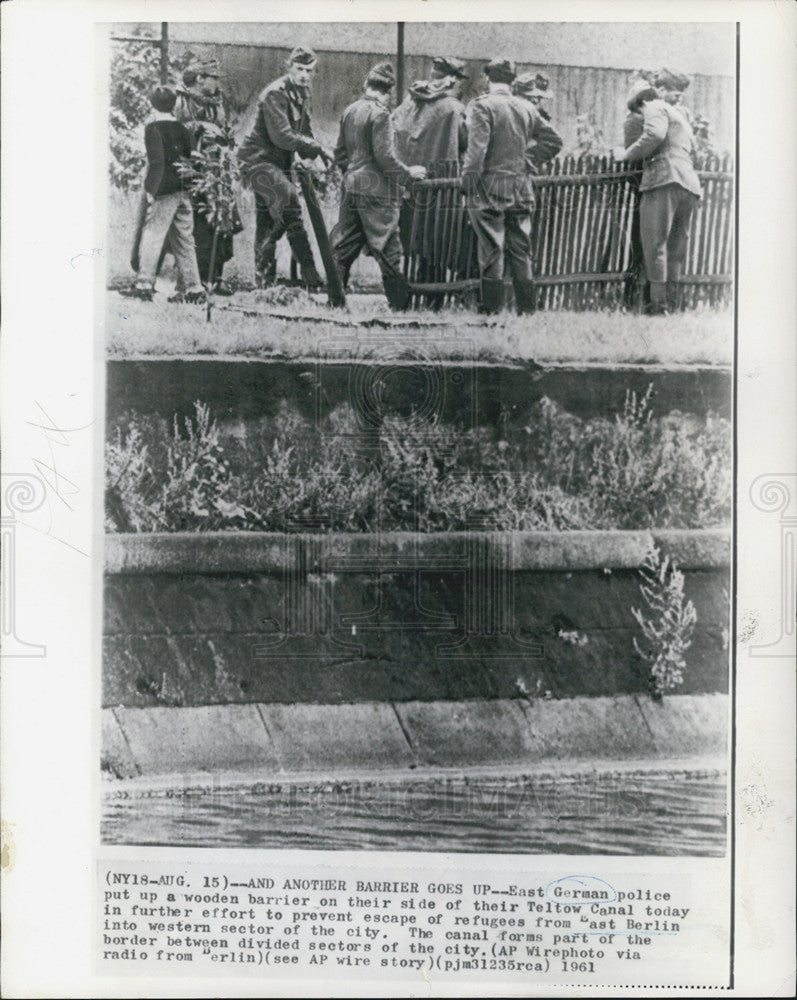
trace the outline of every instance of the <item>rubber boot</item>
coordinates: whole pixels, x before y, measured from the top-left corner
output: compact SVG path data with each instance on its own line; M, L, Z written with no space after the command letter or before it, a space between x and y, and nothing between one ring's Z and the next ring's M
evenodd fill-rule
M406 311L410 304L411 294L409 286L403 275L397 271L385 271L382 276L383 286L388 304L394 311Z
M667 287L666 282L650 282L650 302L644 311L649 315L666 315L668 311L667 306Z
M498 313L502 310L504 303L504 283L501 278L495 279L481 278L481 297L480 312L484 314L493 314Z
M515 279L513 283L516 307L518 315L532 314L536 311L537 295L537 289L535 284L531 281L527 279Z

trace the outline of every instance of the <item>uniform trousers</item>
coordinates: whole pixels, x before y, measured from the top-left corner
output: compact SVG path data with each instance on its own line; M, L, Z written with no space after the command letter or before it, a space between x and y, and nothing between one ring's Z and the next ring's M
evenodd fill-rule
M286 234L294 254L303 269L315 268L308 236L304 226L298 189L278 167L270 164L260 164L252 174L251 183L255 196L256 217L255 222L255 276L268 282L273 281L276 275L276 247L279 240Z
M383 274L399 272L401 261L401 246L398 229L399 225L400 205L398 201L345 191L341 203L338 221L330 235L332 246L344 285L347 280L351 266L365 247L376 260Z
M673 282L681 276L686 253L689 227L692 212L700 197L675 183L671 183L645 191L641 195L639 211L641 240L648 282L654 283Z
M502 280L505 258L513 280L530 280L532 276L531 216L529 207L502 209L478 205L468 205L468 214L477 238L477 250L480 276L485 279Z

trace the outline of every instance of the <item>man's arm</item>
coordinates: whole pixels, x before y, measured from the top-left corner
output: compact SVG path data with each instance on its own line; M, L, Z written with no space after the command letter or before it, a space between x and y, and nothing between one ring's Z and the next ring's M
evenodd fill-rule
M322 149L321 144L314 139L295 130L290 121L288 114L288 96L276 89L269 92L261 103L260 111L270 140L276 146L281 149L292 152L297 152L300 156L311 159L319 155Z
M410 169L397 158L393 126L387 109L380 109L372 123L372 147L374 158L381 171L398 184L405 184L412 175Z
M466 110L464 105L460 105L457 124L458 142L458 152L460 157L464 157L468 143L468 130L466 116Z
M162 181L165 168L165 159L164 148L160 132L155 126L151 124L145 128L145 143L148 167L144 183L145 192L155 198Z
M659 147L666 137L669 125L669 118L663 105L656 107L646 106L644 112L644 120L641 134L631 146L625 149L625 159L630 160L640 160L652 154Z
M641 136L643 131L644 119L642 115L636 112L630 112L624 121L623 132L624 148L630 148Z
M555 157L562 150L563 140L555 129L540 116L538 116L533 133L533 137L535 144L533 150L533 160L538 165L542 165Z
M348 169L349 157L344 135L344 130L343 119L341 119L338 138L334 153L334 162L343 174Z
M486 153L490 137L490 121L486 110L480 103L472 103L469 109L468 134L467 145L463 167L463 184L466 186L475 182L483 172Z

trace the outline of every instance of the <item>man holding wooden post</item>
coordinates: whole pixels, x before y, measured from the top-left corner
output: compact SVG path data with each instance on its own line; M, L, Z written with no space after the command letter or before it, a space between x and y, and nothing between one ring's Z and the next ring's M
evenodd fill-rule
M309 114L310 84L317 61L315 54L309 49L297 45L287 60L287 73L266 87L260 97L255 125L240 147L241 174L254 190L256 209L255 268L257 287L268 287L276 281L276 246L281 236L286 235L301 269L302 282L309 288L321 288L324 284L316 268L308 236L303 223L298 189L290 177L294 153L305 159L312 160L319 156L330 161L333 155L313 137Z

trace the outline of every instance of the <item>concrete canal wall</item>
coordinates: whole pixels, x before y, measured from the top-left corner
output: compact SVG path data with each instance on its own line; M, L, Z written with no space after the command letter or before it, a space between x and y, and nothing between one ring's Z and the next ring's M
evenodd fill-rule
M676 410L700 416L710 412L729 418L731 402L730 369L705 367L666 368L656 365L590 366L452 361L431 357L414 361L286 361L231 358L227 360L175 359L110 360L107 365L107 423L110 428L119 415L128 411L171 418L173 414L191 415L195 399L206 403L220 423L256 424L259 419L273 417L286 402L308 419L321 418L338 405L351 404L366 429L381 414L409 415L414 412L467 427L497 424L501 421L522 427L533 404L546 396L577 417L610 416L622 412L628 389L642 397L652 383L651 406L655 416Z
M103 769L119 778L165 774L170 775L241 770L256 771L259 780L306 773L399 772L417 768L544 765L567 761L582 768L593 762L635 760L642 766L658 761L722 759L727 751L728 698L724 694L676 695L656 704L647 697L584 698L530 702L515 700L451 702L365 703L346 705L225 705L188 708L106 708L102 714Z
M107 707L182 707L232 703L328 705L510 699L518 697L534 700L643 694L648 690L648 666L633 649L633 635L640 636L630 609L643 606L637 570L652 543L671 554L684 573L686 595L696 606L697 622L681 693L722 693L728 690L729 538L723 531L586 532L472 533L437 535L289 535L246 533L108 535L106 545L103 704Z

